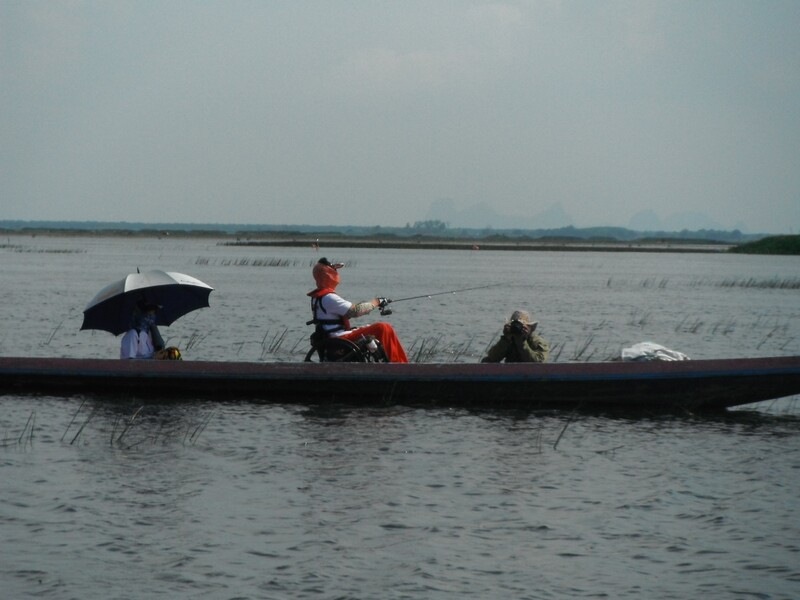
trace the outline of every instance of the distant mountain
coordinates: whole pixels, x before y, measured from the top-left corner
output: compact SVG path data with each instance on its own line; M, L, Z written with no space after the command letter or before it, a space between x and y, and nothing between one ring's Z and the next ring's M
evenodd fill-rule
M552 229L566 227L574 225L574 219L564 209L560 203L554 203L548 208L538 213L534 214L531 221L533 227L541 229Z
M710 230L719 230L724 228L720 224L712 219L704 213L698 212L687 212L689 211L671 214L664 219L662 230L682 231L685 230L699 230L703 229Z
M644 210L633 215L629 221L628 227L634 230L643 231L658 231L663 229L663 223L656 213L652 210Z
M556 229L575 225L575 220L560 203L555 203L543 210L527 215L510 215L500 213L489 204L484 202L465 207L459 206L452 198L433 201L425 219L442 221L452 228L503 229L531 230L538 229ZM704 213L695 211L676 212L662 218L654 211L649 209L638 212L631 217L627 225L631 230L647 232L715 230L725 230L723 226ZM746 230L744 224L738 223L735 229Z

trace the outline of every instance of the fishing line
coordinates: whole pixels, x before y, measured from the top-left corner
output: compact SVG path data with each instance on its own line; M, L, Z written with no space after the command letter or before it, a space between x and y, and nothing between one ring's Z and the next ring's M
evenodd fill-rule
M460 293L463 292L494 287L501 284L489 284L487 285L477 286L433 293L395 299L382 298L381 315L388 315L392 314L391 309L386 308L386 305L392 303L427 298L431 298L435 296Z

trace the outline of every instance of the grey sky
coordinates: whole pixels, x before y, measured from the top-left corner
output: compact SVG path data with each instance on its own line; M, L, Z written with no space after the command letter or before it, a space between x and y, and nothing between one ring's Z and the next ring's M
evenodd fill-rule
M743 227L751 232L797 233L800 211L800 2L731 0L479 2L467 1L248 1L116 0L111 2L0 0L0 219L120 220L154 222L398 225L425 219L432 201L450 199L464 208L484 201L504 215L531 215L559 203L578 226L627 225L631 216L648 208L661 216L690 211L703 212L724 228Z

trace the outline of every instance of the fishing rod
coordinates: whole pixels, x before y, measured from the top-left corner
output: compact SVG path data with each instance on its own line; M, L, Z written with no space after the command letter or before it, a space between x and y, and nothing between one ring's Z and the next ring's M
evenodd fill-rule
M380 315L388 315L392 314L392 310L385 307L391 303L427 298L431 298L435 296L460 293L461 292L483 289L494 287L499 284L490 284L486 285L472 287L440 292L425 294L397 299L380 298Z

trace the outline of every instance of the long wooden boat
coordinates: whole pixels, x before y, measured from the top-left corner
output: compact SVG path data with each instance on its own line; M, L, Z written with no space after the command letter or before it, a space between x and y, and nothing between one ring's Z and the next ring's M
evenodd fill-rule
M0 357L0 394L98 395L106 399L132 399L157 401L207 399L305 403L396 404L423 406L464 406L497 408L614 409L654 411L693 411L714 410L800 394L800 356L684 361L672 362L618 362L526 364L467 364L463 363L411 364L362 363L150 361L95 359Z

